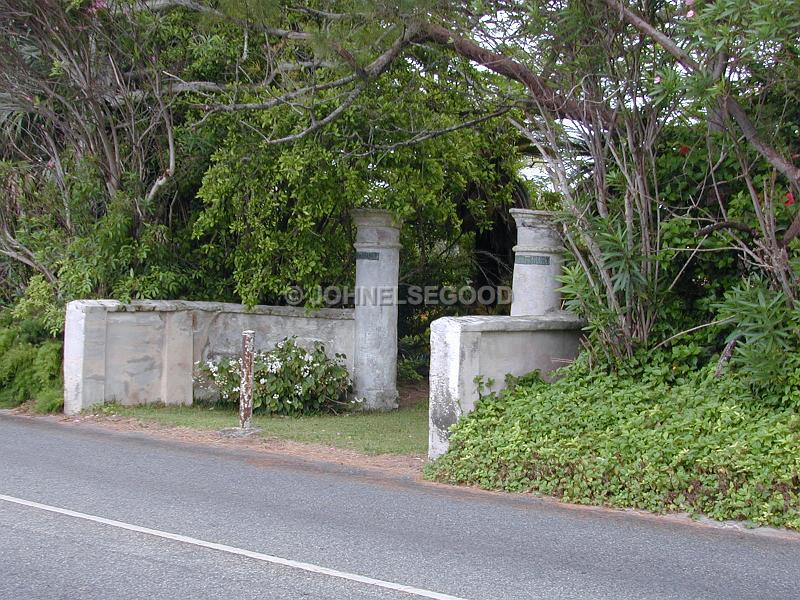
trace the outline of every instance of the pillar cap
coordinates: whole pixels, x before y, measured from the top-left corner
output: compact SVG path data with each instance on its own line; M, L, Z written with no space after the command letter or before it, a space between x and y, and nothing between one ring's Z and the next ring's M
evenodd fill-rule
M514 219L518 228L549 226L554 226L558 213L554 211L538 210L513 208L508 211Z
M350 211L351 217L357 226L389 227L397 229L401 228L401 219L392 211L381 209L357 208Z

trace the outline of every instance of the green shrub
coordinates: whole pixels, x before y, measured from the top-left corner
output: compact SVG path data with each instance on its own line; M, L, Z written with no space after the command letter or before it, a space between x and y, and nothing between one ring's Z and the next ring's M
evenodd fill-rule
M34 411L38 413L57 413L63 411L64 401L63 386L59 386L41 390L36 395L33 407Z
M613 374L588 370L582 360L562 371L560 380L552 384L529 380L499 396L491 395L479 402L474 412L454 425L449 452L426 469L427 476L443 481L511 491L536 491L577 503L639 508L657 512L680 511L702 513L717 519L742 519L756 523L800 529L800 420L797 395L793 404L777 407L754 396L750 385L734 375L715 379L713 365L675 377L670 354L664 353L644 366Z
M733 326L727 340L736 342L731 364L738 372L747 377L759 394L777 404L791 403L794 396L800 394L798 387L800 380L800 309L791 306L784 293L770 289L763 280L752 278L733 287L725 293L723 300L716 305L719 319Z
M430 360L429 331L425 331L425 334L406 335L398 338L397 381L402 382L413 383L421 381L427 377L428 364Z
M40 331L35 324L23 322L17 325L0 326L0 407L14 407L31 400L37 400L41 393L48 394L49 404L53 404L54 389L60 393L63 386L62 379L62 341L39 337Z
M255 412L292 416L325 412L338 412L352 407L356 403L347 398L352 386L349 375L341 361L346 357L338 353L334 360L327 357L323 343L316 342L310 351L300 347L294 337L285 339L269 352L257 353L254 358L254 389L253 400ZM207 383L218 393L221 403L239 403L240 359L226 359L216 362L210 361L200 366L201 383Z

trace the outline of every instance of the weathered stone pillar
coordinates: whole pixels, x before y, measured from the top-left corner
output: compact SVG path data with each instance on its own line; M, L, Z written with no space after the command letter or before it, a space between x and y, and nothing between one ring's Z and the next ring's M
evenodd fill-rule
M513 275L513 296L510 316L540 315L560 309L561 297L558 288L562 286L555 278L561 274L563 262L564 249L551 212L525 209L511 209L510 212L517 224L517 245L513 248L515 255Z
M396 371L397 349L397 326L398 314L397 295L399 274L400 222L390 211L358 208L350 213L357 227L356 244L355 342L354 361L354 392L357 397L364 399L364 410L389 410L397 407Z
M103 403L105 399L107 307L102 301L74 301L67 304L64 340L64 413L70 415L77 414L88 407Z

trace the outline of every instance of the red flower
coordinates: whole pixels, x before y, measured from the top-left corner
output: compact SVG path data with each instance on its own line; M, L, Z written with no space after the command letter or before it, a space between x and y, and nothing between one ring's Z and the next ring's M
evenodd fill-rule
M786 193L786 200L784 203L785 206L790 206L794 205L795 201L794 194L790 191Z
M687 156L690 151L690 149L687 145L683 144L685 145L681 145L679 149L679 153L683 156Z

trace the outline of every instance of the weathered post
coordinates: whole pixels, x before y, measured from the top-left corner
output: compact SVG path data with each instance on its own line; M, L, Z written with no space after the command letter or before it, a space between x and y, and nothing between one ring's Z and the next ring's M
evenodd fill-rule
M250 429L253 411L254 365L254 338L255 332L252 330L246 330L242 332L242 350L241 367L240 392L240 406L239 417L241 429Z
M517 226L517 245L513 248L515 255L513 274L513 296L510 314L514 316L540 315L559 310L561 305L560 284L557 279L562 269L564 250L556 225L554 214L548 211L521 209L510 209Z
M354 391L357 396L364 399L364 410L389 410L397 407L396 369L397 349L397 327L398 313L397 298L399 274L400 222L389 210L359 209L350 213L357 227L356 244L355 346L354 361Z

